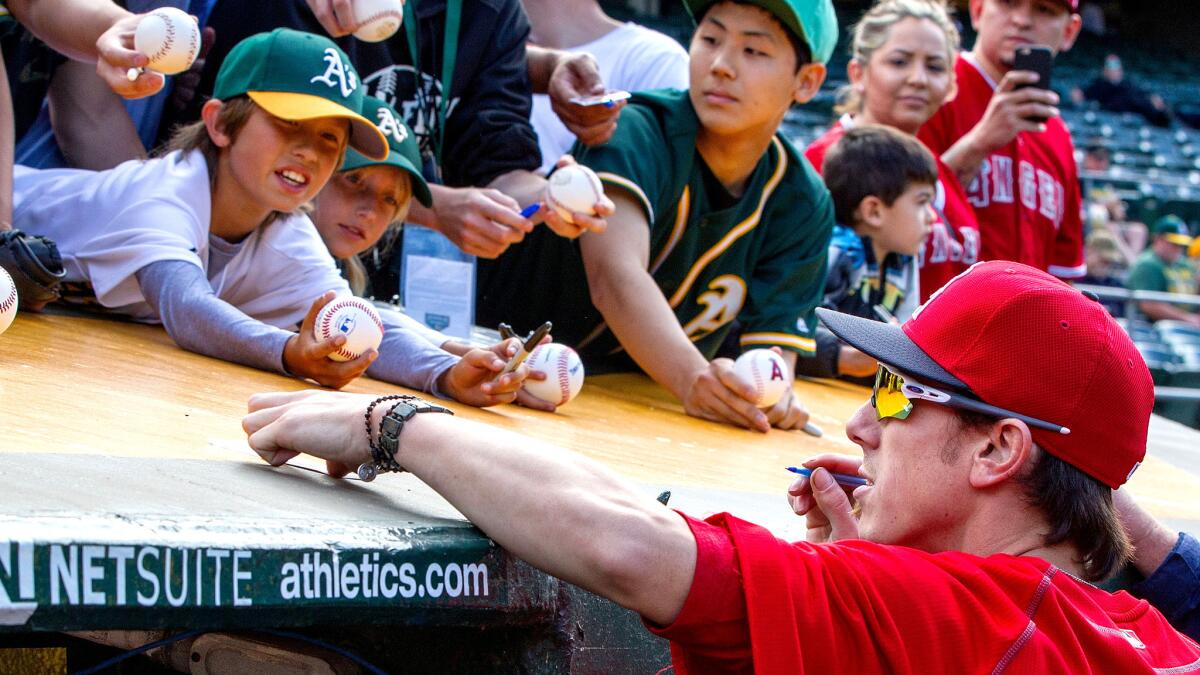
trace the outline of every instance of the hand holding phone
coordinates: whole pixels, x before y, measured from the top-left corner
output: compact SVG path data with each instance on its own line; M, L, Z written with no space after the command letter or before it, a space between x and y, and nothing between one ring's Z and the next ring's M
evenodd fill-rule
M617 102L631 98L630 92L618 90L613 90L599 96L587 97L574 97L570 99L571 103L585 107L596 106L613 107Z
M1034 83L1030 83L1018 85L1017 89L1032 87L1050 91L1054 57L1052 50L1048 47L1041 45L1019 45L1014 53L1013 70L1032 72L1038 74L1038 80ZM1038 117L1030 120L1040 123L1047 122L1046 118Z

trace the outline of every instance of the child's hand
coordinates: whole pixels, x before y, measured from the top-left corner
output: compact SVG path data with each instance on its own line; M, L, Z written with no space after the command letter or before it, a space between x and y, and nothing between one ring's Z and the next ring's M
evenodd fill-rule
M750 383L744 382L735 373L732 359L718 358L696 373L689 388L682 399L687 414L709 420L731 424L764 433L769 431L771 424L767 415L754 405L755 393Z
M346 336L340 334L322 341L316 339L313 328L317 315L322 307L336 297L336 292L328 291L315 300L302 323L299 333L288 340L284 350L284 366L294 376L304 379L310 379L325 387L339 389L363 374L378 355L377 349L369 349L357 358L349 361L339 362L328 358L329 354L338 350L346 341Z
M522 406L554 413L557 407L528 393L522 386L517 391L515 402ZM491 346L489 350L501 358L507 363L520 347L520 341L515 338L503 340ZM533 380L545 380L547 376L542 372L528 371L526 379ZM551 335L547 334L539 344L546 344L552 341Z
M438 386L441 391L457 401L478 407L485 407L511 402L517 397L517 393L529 372L528 367L523 364L513 371L493 381L497 374L504 370L507 360L492 350L472 349L463 356L459 362L445 372L439 377Z
M542 206L539 213L544 223L560 236L568 238L576 238L589 231L599 233L605 231L607 227L606 217L615 213L615 204L606 196L602 196L600 201L593 205L594 214L572 213L570 222L563 218L549 203L547 199L543 197ZM555 165L559 168L576 163L571 155L563 155Z

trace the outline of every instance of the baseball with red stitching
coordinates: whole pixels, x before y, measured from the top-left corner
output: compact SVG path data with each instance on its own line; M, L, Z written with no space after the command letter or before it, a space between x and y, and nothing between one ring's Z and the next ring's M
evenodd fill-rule
M135 30L134 41L135 49L149 58L148 68L162 74L173 75L187 70L197 58L200 49L201 35L196 21L184 11L173 7L161 7L147 14L140 20Z
M0 268L0 335L11 325L16 315L18 306L18 296L14 281L5 269Z
M360 40L368 42L380 42L389 38L397 32L403 20L403 2L399 0L354 0L353 5L354 18L359 27L352 34Z
M378 349L383 337L384 329L381 317L370 302L357 297L346 296L336 298L321 308L314 324L314 334L317 340L324 340L342 334L348 338L339 350L330 354L329 358L336 361L348 361L357 358L369 349Z
M769 349L753 349L745 352L734 362L735 373L743 380L754 386L757 398L754 404L761 408L768 408L776 404L792 386L792 373L782 356Z
M584 368L580 359L576 352L568 346L555 343L549 343L536 347L525 362L532 372L540 372L546 375L546 380L526 379L522 387L530 394L556 406L561 406L571 401L581 390L584 380Z
M595 215L594 205L599 202L604 195L602 183L595 172L588 168L577 164L571 164L558 169L548 178L546 197L548 203L565 221L573 223L572 212L589 215Z

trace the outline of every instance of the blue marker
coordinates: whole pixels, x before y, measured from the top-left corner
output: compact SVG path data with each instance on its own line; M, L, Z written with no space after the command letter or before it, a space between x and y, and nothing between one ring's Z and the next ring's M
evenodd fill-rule
M868 481L862 477L830 472L836 482L845 487L855 487L868 485ZM807 477L811 477L812 471L811 469L800 467L787 467L787 470Z
M521 217L528 219L539 211L541 206L540 201L529 205L523 209L520 213Z

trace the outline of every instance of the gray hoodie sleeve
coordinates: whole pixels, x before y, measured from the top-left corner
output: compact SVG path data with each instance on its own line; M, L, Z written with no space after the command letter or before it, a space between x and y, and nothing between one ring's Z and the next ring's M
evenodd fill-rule
M148 264L135 273L142 293L149 305L154 309L167 332L178 345L187 350L260 369L287 374L283 364L283 351L287 341L294 333L274 327L252 318L216 296L203 270L188 261L166 260Z
M384 310L379 312L385 327L384 337L379 349L379 356L368 369L367 374L376 379L431 393L440 397L445 397L436 387L437 377L458 362L459 358L441 349L439 344L432 344L428 335L441 335L428 329L419 332L413 328L414 320L394 311Z

